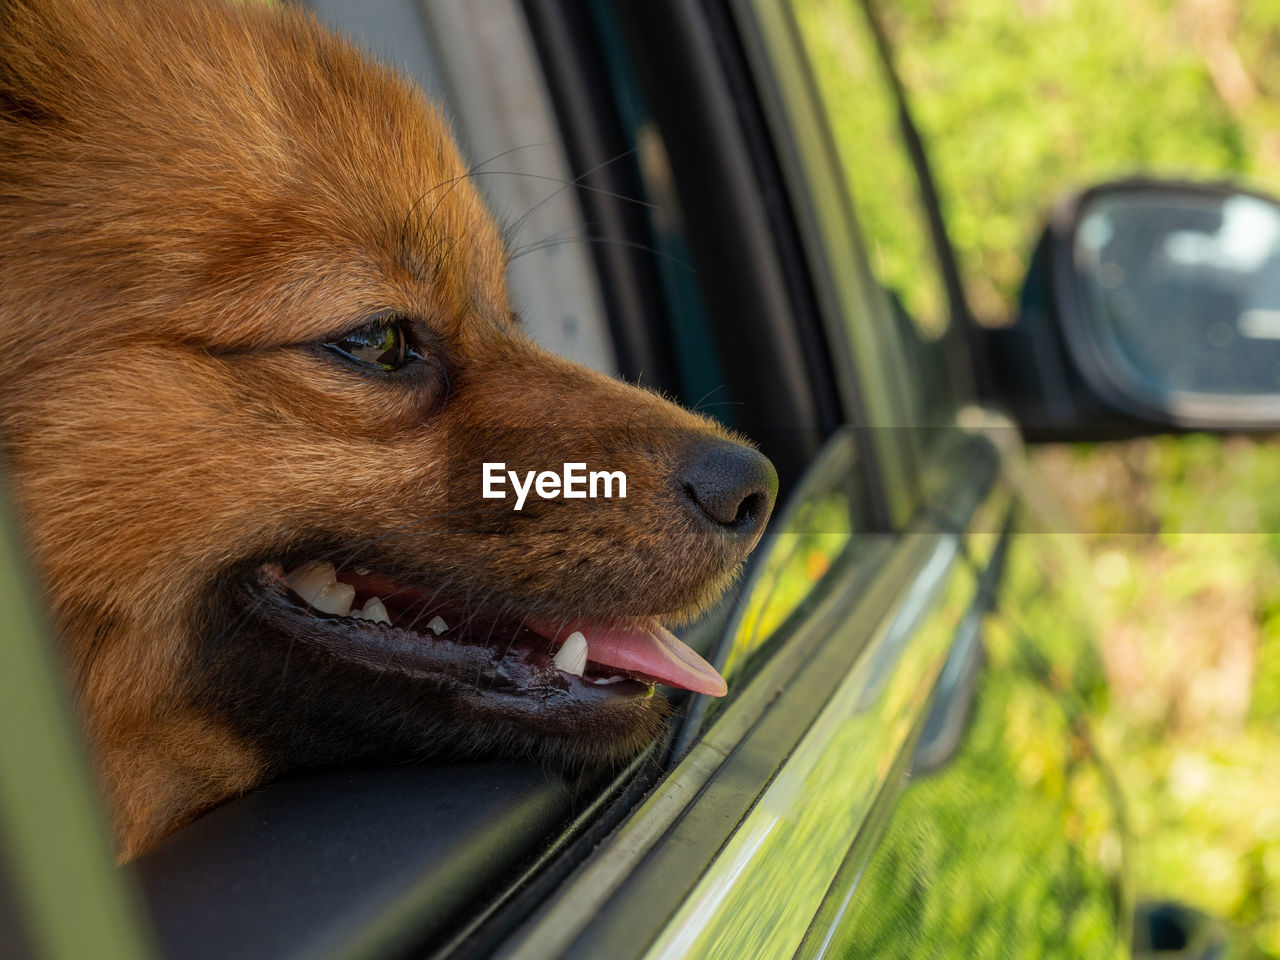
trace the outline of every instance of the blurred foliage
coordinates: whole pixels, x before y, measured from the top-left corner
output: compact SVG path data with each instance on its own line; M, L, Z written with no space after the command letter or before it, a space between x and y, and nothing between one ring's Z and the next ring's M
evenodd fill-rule
M1134 836L1133 865L1138 890L1192 903L1234 923L1236 957L1280 958L1280 719L1280 535L1280 517L1280 446L1273 443L1196 436L1155 438L1127 443L1048 447L1035 453L1036 476L1068 507L1074 528L1092 532L1076 537L1086 552L1099 618L1099 640L1112 700L1103 722L1103 739L1125 789Z
M1280 79L1280 3L1270 0L1238 4L1232 0L1021 0L902 0L880 5L904 83L910 92L914 117L928 145L951 237L957 250L972 307L983 321L995 323L1005 319L1025 272L1025 258L1051 204L1069 190L1101 180L1139 173L1175 177L1248 180L1261 187L1280 188L1280 107L1260 78Z
M1037 476L1067 504L1077 528L1093 605L1100 609L1100 644L1111 692L1100 733L1128 797L1134 835L1132 867L1139 891L1189 901L1236 923L1236 956L1280 958L1280 532L1280 447L1272 442L1198 436L1043 449L1032 455ZM1051 205L1068 191L1102 180L1136 174L1241 182L1280 194L1280 0L888 0L876 3L929 153L971 307L984 324L1008 321L1032 246ZM868 58L868 34L857 0L796 0L796 19L810 52L878 278L926 320L936 297L932 260L883 98L886 90ZM1048 646L1069 641L1069 626L1049 620L1027 628Z

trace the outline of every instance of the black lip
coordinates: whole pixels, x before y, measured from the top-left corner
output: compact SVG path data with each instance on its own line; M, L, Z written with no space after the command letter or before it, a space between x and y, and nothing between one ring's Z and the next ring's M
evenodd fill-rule
M465 640L444 638L394 625L377 624L319 612L294 595L282 582L261 571L247 586L254 617L271 631L310 646L373 673L389 672L438 688L465 689L474 695L535 701L560 706L586 705L618 699L645 699L653 695L653 685L630 677L604 685L561 672L552 662L554 643L520 624L485 623L465 634Z

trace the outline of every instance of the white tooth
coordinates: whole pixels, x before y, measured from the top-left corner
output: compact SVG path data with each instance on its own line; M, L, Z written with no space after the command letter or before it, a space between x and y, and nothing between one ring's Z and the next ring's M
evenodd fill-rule
M349 615L355 596L355 586L335 581L330 583L306 601L314 608L322 612L342 616Z
M365 567L358 567L355 569L355 573L360 576L367 576L371 572L369 568Z
M447 623L438 615L432 618L427 625L427 628L437 635L440 635L449 629Z
M575 631L568 636L555 656L553 660L556 667L565 672L579 677L583 676L588 656L588 644L584 635L580 631Z
M336 581L336 572L333 563L307 563L284 576L284 582L305 601L314 606L313 598L320 594L323 590Z
M387 624L392 624L386 609L378 597L371 597L364 605L362 609L351 615L362 619Z

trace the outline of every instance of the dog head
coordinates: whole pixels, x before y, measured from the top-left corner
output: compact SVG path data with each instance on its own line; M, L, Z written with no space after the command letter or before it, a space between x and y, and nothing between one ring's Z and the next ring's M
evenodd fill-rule
M298 12L208 3L12 0L0 10L0 314L10 346L0 359L0 426L14 493L69 661L126 852L135 852L206 807L283 771L346 760L503 754L574 764L629 755L654 735L662 710L652 681L719 694L724 681L660 625L689 618L720 593L761 534L777 489L769 461L719 427L656 396L545 353L524 336L507 300L503 238L477 195L440 114L413 88ZM625 498L485 498L483 464L499 462L520 476L572 463L625 475Z

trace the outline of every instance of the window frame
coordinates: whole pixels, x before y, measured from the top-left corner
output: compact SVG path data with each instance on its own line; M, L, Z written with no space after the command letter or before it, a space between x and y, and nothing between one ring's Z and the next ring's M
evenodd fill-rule
M611 4L625 33L640 89L666 143L695 265L699 267L709 324L720 349L738 428L757 441L779 470L783 497L837 426L856 420L858 396L832 365L833 355L795 238L797 231L768 130L753 93L731 20L713 4L704 10L676 0ZM590 220L623 222L631 194L619 189L617 164L608 163L628 141L618 134L617 108L598 92L610 88L581 5L560 0L525 0L525 8L538 46L574 168L584 171L582 199ZM638 296L634 286L611 277L606 262L601 274L617 299ZM620 233L616 241L644 257L645 235ZM623 312L653 321L652 306L631 306ZM624 375L649 374L622 364ZM616 261L617 252L597 251L597 256ZM614 131L606 146L599 131Z

